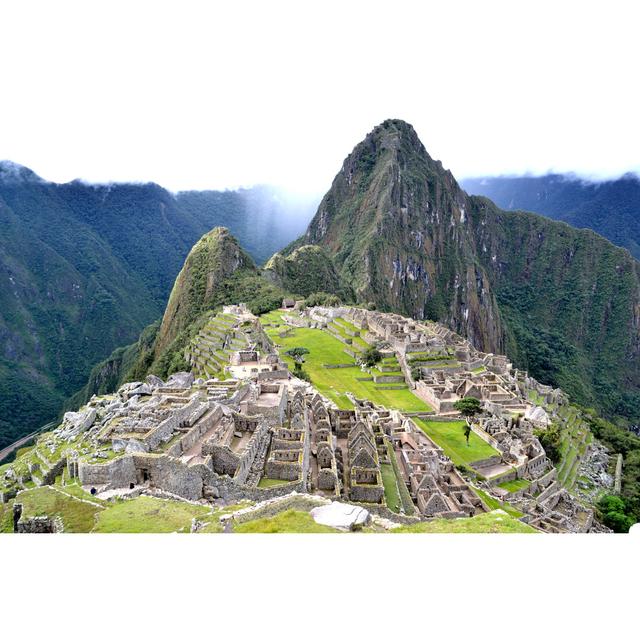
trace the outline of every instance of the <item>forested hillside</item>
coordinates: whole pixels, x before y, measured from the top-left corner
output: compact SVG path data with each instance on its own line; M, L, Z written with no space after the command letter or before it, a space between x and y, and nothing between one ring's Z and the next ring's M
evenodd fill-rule
M552 174L538 177L528 176L515 177L503 176L461 180L461 185L469 194L487 196L503 209L532 211L554 219L563 221L575 227L592 229L615 244L628 249L636 259L640 259L640 180L637 175L627 174L618 179L599 182L583 180L571 175Z
M77 181L61 185L45 181L26 168L3 161L0 169L0 448L55 417L65 399L84 386L92 366L106 357L116 348L135 341L143 327L160 318L177 275L192 245L213 227L224 224L247 242L247 251L259 263L292 240L312 214L313 202L288 201L279 191L266 187L236 191L185 192L175 195L155 184L91 185ZM301 223L293 223L299 214Z

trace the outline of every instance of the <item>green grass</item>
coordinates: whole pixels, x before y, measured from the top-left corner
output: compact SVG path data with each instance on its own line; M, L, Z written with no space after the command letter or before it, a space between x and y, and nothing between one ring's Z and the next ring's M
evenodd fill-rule
M471 487L472 489L490 510L501 509L516 519L522 517L523 513L513 507L507 503L499 500L491 496L484 491L475 487Z
M464 420L450 422L415 418L416 423L437 445L441 447L446 455L457 465L469 466L472 462L498 455L497 451L473 432L470 435L468 446L463 431L465 424Z
M15 501L23 504L23 511L22 518L26 519L36 516L60 516L63 522L65 532L76 533L84 533L89 532L94 528L96 516L102 509L98 506L85 503L67 494L63 494L47 486L45 486L20 492Z
M211 514L211 508L177 501L163 500L147 496L141 496L135 499L118 501L99 514L94 531L101 533L147 533L190 532L192 517L204 517Z
M412 516L415 512L415 507L408 489L402 478L400 470L397 461L392 443L388 440L386 440L387 453L396 476L398 489L399 489L400 497L405 513Z
M397 484L395 472L391 464L381 464L380 467L384 488L385 498L387 506L390 510L398 513L400 509L400 497Z
M110 504L105 501L93 496L88 492L84 490L77 480L63 486L56 484L60 490L69 495L83 500L87 500L98 506L104 506ZM63 476L59 476L60 479Z
M0 503L0 533L13 533L13 500L6 503Z
M281 338L278 334L282 328L265 327L268 334L279 348L281 355L293 370L293 361L284 352L295 347L305 347L311 352L306 355L303 367L311 377L311 381L322 394L334 401L339 408L346 409L354 408L352 404L345 394L348 390L360 399L367 399L385 407L408 411L430 411L431 407L412 393L408 388L388 390L378 389L373 381L359 381L357 378L366 376L355 363L354 359L344 352L345 345L329 333L320 329L296 328L289 337ZM353 367L332 369L326 368L324 364L353 364ZM262 322L273 322L273 312L261 317Z
M216 510L210 515L197 518L207 525L202 528L196 533L221 533L224 528L220 520L222 516L227 515L252 505L254 503L244 500L239 503L226 506Z
M259 519L235 525L233 529L235 533L334 533L339 532L335 529L324 525L317 524L309 513L293 510L287 510L272 517Z
M283 485L283 484L287 484L291 481L286 480L266 478L267 477L262 477L259 482L257 486L260 488L266 488Z
M529 480L523 479L517 479L501 483L498 486L510 492L516 492L531 485Z
M393 533L527 533L537 533L533 528L506 514L493 511L488 513L479 514L471 518L462 518L450 520L441 518L402 527L392 530Z

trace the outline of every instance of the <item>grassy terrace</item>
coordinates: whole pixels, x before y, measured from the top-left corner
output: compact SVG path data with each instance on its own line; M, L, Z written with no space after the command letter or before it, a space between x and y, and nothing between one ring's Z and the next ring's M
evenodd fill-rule
M351 340L353 345L356 350L365 350L369 345L361 336L352 336L347 330L354 332L360 332L362 336L368 332L362 331L352 324L340 318L336 318L331 324L332 327L339 332L342 337Z
M384 488L385 498L388 508L392 511L398 513L400 509L400 497L395 472L391 464L381 464L380 467Z
M495 511L480 514L470 518L462 518L454 520L438 519L401 527L393 530L393 533L528 533L537 533L534 529L507 514Z
M344 352L345 345L328 332L319 329L301 328L292 329L286 337L280 337L279 333L288 329L281 320L281 312L271 312L260 317L267 333L279 349L283 358L293 370L293 360L283 353L295 347L305 347L311 352L305 356L304 369L309 373L312 382L321 393L335 402L338 407L344 409L351 409L353 405L346 395L347 390L351 392L358 398L370 400L379 405L406 411L430 411L431 407L414 395L408 388L398 389L379 389L373 381L361 379L371 377L368 373L362 371L355 363L354 359ZM349 368L326 368L324 364L351 364Z
M503 502L491 496L484 491L475 487L471 488L490 510L501 509L514 518L520 518L523 514L506 502Z
M291 481L278 479L273 479L262 477L258 483L258 488L266 488L283 485L283 484L287 484Z
M287 510L272 517L253 520L245 523L234 525L233 530L236 533L337 533L337 529L323 525L317 524L309 513L292 510Z
M498 455L497 451L474 433L470 434L469 444L468 446L463 431L465 420L458 420L453 422L414 418L416 423L444 452L456 465L468 466L473 462L493 456Z
M587 425L581 420L579 411L572 406L563 406L558 412L567 420L566 426L561 429L561 442L560 446L561 462L557 465L558 481L569 490L573 488L578 478L578 473L581 459L584 455L588 446L594 438Z
M177 501L159 499L147 496L141 496L135 499L116 502L98 514L96 525L92 531L102 533L151 533L190 532L192 517L204 517L211 514L211 508Z
M23 504L23 518L27 519L36 516L59 516L63 522L65 532L76 533L84 533L89 532L94 528L96 515L102 508L94 504L89 504L68 494L57 491L50 487L46 486L20 492L15 501Z
M500 483L498 486L512 493L516 492L529 486L531 481L524 479L518 479Z

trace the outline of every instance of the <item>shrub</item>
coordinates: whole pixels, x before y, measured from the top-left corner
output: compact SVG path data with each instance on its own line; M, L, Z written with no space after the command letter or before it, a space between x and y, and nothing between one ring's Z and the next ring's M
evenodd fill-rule
M371 345L366 349L362 352L361 357L362 362L366 365L370 367L374 366L382 360L382 355L377 346Z
M324 292L317 292L309 295L305 300L305 304L310 307L317 306L338 306L342 303L338 296Z

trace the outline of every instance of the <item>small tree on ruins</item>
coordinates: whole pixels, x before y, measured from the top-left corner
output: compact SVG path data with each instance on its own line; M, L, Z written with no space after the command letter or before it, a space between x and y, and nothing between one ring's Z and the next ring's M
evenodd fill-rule
M303 380L310 382L309 374L302 368L302 364L304 361L304 356L310 352L309 350L303 347L296 347L286 351L285 354L291 357L294 361L294 368L293 375Z
M466 423L463 427L463 433L466 439L467 446L470 446L469 440L472 429L471 428L471 418L482 411L480 402L477 398L467 397L455 402L453 406L458 411L465 417Z
M285 354L289 356L294 360L295 364L299 364L301 365L304 361L304 356L309 353L309 350L303 347L295 347L285 352Z

